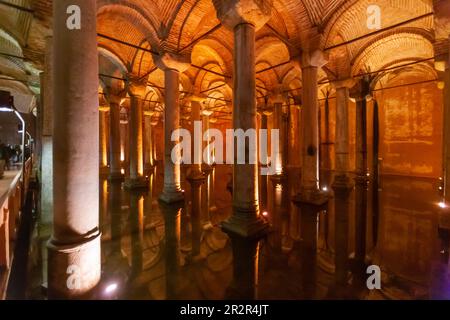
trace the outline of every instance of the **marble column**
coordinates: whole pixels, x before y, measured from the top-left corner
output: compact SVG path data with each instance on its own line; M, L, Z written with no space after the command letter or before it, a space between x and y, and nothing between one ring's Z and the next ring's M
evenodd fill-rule
M160 200L167 203L175 203L184 199L184 192L181 188L181 173L180 171L181 153L174 153L176 159L172 159L172 151L179 142L181 138L172 135L180 126L180 104L179 99L180 73L185 71L190 65L189 57L183 56L179 56L168 53L164 53L154 59L158 67L164 71L165 79L165 84L164 137L164 185Z
M149 111L145 111L144 114L144 166L146 171L152 170L154 166L153 149L153 135L151 121L152 123L152 117L154 113L155 112Z
M209 133L210 125L210 117L213 113L212 111L208 110L203 110L202 115L202 117L203 129L205 133ZM207 174L209 174L212 170L213 160L212 162L211 152L208 152L206 157L205 162L202 167L203 172ZM206 151L206 149L210 143L210 138L209 134L207 134L207 137L205 142L204 143L204 148Z
M41 142L42 146L41 157L41 189L40 198L41 209L40 220L41 224L48 225L52 223L53 217L53 104L53 94L54 90L53 77L53 37L46 37L45 62L45 68L41 80L43 80L41 84L42 106L42 135Z
M100 175L103 176L107 175L109 170L108 165L108 157L107 153L108 149L107 147L108 141L107 143L108 137L107 132L108 128L107 123L107 112L105 108L100 108L99 114L100 120L99 119L100 133L100 147L99 151L100 165Z
M99 145L98 86L98 59L96 25L97 4L95 0L61 0L53 2L54 74L54 106L54 130L57 134L53 136L54 182L54 219L52 236L48 243L48 298L85 298L90 295L99 282L101 273L100 235L99 228L99 162L98 155ZM79 30L69 30L66 25L67 9L70 5L78 5L83 15L83 27Z
M316 205L320 207L328 201L328 197L326 193L322 192L319 188L319 123L318 119L319 113L318 90L318 68L324 65L326 62L322 52L318 51L306 52L302 55L302 68L303 100L301 134L302 140L302 156L301 181L302 185L299 193L294 200L299 204L304 203Z
M197 139L194 134L194 138L192 140L192 153L191 151L192 159L192 163L191 167L190 178L199 177L204 180L204 177L202 173L203 153L202 143L203 139ZM191 97L191 118L193 125L196 123L202 126L201 111L201 101L204 100L200 97ZM200 134L203 138L204 130L198 130L201 131L196 134ZM195 125L194 128L195 131Z
M130 189L138 189L147 188L148 184L144 174L143 140L143 101L146 90L146 81L140 81L142 82L135 81L130 84L129 88L129 92L131 99L131 106L129 123L130 139L129 149L130 155L130 175L125 182L125 188Z
M234 35L233 94L233 128L236 130L240 129L244 131L257 129L256 77L255 68L256 61L255 54L255 33L270 20L272 11L273 1L265 0L255 2L254 0L219 0L214 2L219 20L227 28L233 31ZM228 220L222 223L222 229L227 233L246 238L258 238L266 233L268 225L260 216L258 186L259 168L258 161L258 147L245 145L245 164L237 164L237 154L234 155L233 174L233 214ZM255 159L254 164L250 159Z
M332 187L334 188L352 188L352 184L348 175L349 167L349 112L348 108L349 102L349 88L353 87L355 84L353 79L347 79L345 80L340 80L333 83L336 89L336 109L335 154L336 164L334 181Z
M274 103L273 120L273 129L279 129L279 141L272 141L272 143L278 143L277 153L274 157L275 163L275 168L276 174L270 177L273 179L278 179L282 178L285 174L286 167L285 160L285 145L286 139L285 135L286 131L283 110L283 105L280 99Z
M120 112L120 105L122 98L121 96L112 94L111 93L107 95L107 99L109 103L110 110L109 125L109 133L110 167L109 178L111 181L116 180L123 180L123 175L121 171L121 147Z
M444 157L443 161L444 175L444 196L446 204L450 204L450 61L448 59L445 64L444 83L443 95L444 97L443 127L444 127L443 141ZM450 59L450 53L448 58Z

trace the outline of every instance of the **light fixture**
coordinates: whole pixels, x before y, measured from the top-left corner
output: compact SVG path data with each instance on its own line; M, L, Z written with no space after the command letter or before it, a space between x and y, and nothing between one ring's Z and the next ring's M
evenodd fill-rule
M438 203L438 206L443 209L447 208L447 204L443 201L442 201Z
M112 283L110 284L105 287L105 291L104 292L109 295L115 292L118 288L118 287L117 283Z
M322 186L322 191L326 192L327 190L328 192L328 189L325 185L323 188Z
M266 211L262 212L262 215L266 217L267 215L268 217L268 213L269 212Z

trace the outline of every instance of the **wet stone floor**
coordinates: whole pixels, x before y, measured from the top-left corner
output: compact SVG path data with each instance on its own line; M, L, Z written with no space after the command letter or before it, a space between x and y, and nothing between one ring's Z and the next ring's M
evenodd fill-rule
M149 190L145 192L131 192L124 190L121 184L101 180L100 216L102 236L102 277L98 299L105 299L380 299L450 299L449 237L450 225L450 212L440 207L439 181L428 179L383 176L375 188L370 182L367 190L353 191L342 201L337 202L330 185L325 182L333 179L326 173L322 174L322 188L331 192L327 210L313 215L304 212L291 201L299 189L300 170L290 169L284 181L276 182L269 177L259 178L261 215L271 224L269 235L257 243L231 238L220 230L220 222L231 216L231 193L226 187L231 178L231 166L216 166L201 188L202 210L198 213L191 211L191 189L183 174L182 184L187 199L182 207L163 206L157 201L163 185L163 169L157 166L149 177ZM31 260L41 268L32 269L30 285L36 287L45 280L45 243L42 239ZM370 264L381 267L381 290L368 290L366 283L367 277L366 270ZM367 212L354 209L361 197L367 198ZM45 298L41 290L30 288L29 298Z

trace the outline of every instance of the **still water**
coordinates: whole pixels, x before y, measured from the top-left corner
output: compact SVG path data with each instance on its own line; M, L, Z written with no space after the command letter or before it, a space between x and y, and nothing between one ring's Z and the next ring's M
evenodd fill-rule
M131 192L124 190L120 183L111 183L105 180L100 180L100 216L102 236L102 277L98 299L366 299L450 299L449 237L450 223L450 211L439 207L440 197L438 180L403 177L382 177L375 193L371 182L367 190L353 191L335 208L336 202L329 184L333 177L322 172L322 189L329 191L331 199L326 210L314 215L304 212L291 201L299 189L300 171L290 169L286 178L280 182L273 181L270 177L260 178L260 206L262 215L271 223L270 233L258 243L232 239L220 230L220 222L230 217L232 196L227 186L231 178L231 166L220 165L215 167L201 188L202 212L191 212L191 189L183 174L182 183L186 197L181 207L161 205L157 200L163 185L163 169L157 166L149 176L149 190L145 192ZM367 277L366 270L370 264L381 267L381 290L368 290L366 283ZM367 199L367 211L354 210L363 194ZM34 299L41 297L32 289ZM45 258L40 258L37 263L45 264ZM35 276L34 284L43 281Z
M281 183L260 177L260 210L272 226L269 236L258 243L232 240L221 231L219 224L231 214L231 193L226 187L231 178L231 166L216 166L202 189L202 209L200 213L191 212L191 191L189 183L182 180L187 200L182 208L161 206L157 199L162 189L162 169L157 167L150 177L150 190L145 193L127 192L117 185L102 181L101 208L103 279L105 298L144 299L220 299L229 298L286 299L427 299L450 298L449 239L445 211L438 207L440 199L437 181L403 177L383 177L375 194L370 183L367 192L367 212L355 214L355 191L348 196L348 213L336 212L333 195L327 210L313 216L303 213L291 200L299 188L299 172L292 169ZM368 290L366 284L366 267L373 264L380 266L382 273L382 290ZM332 181L325 172L323 181ZM332 190L325 182L321 188ZM113 293L108 292L114 286Z

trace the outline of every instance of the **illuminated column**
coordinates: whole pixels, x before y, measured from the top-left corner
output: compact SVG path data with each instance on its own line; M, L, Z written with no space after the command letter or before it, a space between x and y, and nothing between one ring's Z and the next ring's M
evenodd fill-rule
M318 92L318 68L324 65L326 62L322 52L316 51L309 53L305 52L302 57L302 72L303 94L303 103L301 133L302 141L302 156L303 160L301 173L302 185L301 190L295 201L317 204L324 204L327 200L327 196L319 190L319 154L318 150L319 144L319 130L318 115L319 111Z
M53 77L53 37L46 37L45 63L45 67L42 79L44 83L41 83L42 107L42 140L41 169L41 209L40 220L41 224L51 224L53 219L53 94L54 90Z
M443 125L444 129L443 142L443 152L444 184L444 193L445 201L448 205L450 202L450 60L447 60L445 64L444 83L443 95L444 99ZM450 59L450 53L448 59Z
M123 175L121 172L121 147L120 112L120 104L123 97L109 93L106 97L109 103L110 110L109 127L110 132L109 136L110 154L110 167L109 180L119 180L123 179Z
M285 173L285 143L286 139L285 134L285 125L283 109L283 103L282 96L278 93L275 97L273 111L273 129L279 129L279 141L272 141L272 143L278 143L277 154L273 156L275 156L275 166L276 174L270 178L275 179L279 179L283 177Z
M369 81L361 80L359 87L355 87L351 94L352 98L354 98L356 103L356 165L355 188L355 259L356 267L361 268L365 267L366 237L367 211L367 196L368 188L367 165L367 103L366 98L369 93Z
M101 273L100 237L99 226L99 155L98 76L98 59L96 25L97 4L95 0L60 0L53 3L54 70L54 104L59 107L54 108L54 141L53 148L54 170L54 216L53 233L48 245L48 298L86 298L99 282ZM83 18L81 30L69 30L66 23L68 6L79 6Z
M107 122L107 112L106 108L100 108L99 115L100 119L99 123L100 131L100 152L99 156L100 160L100 175L103 175L102 176L107 174L109 170L108 166L107 143L107 129L108 131Z
M191 140L192 146L192 158L191 173L190 178L198 176L198 177L204 178L202 173L203 151L202 145L203 139L204 130L198 130L199 132L194 133L194 138L198 133L202 138L197 139L195 138ZM203 98L193 96L195 97L191 97L191 108L192 112L191 116L192 124L197 123L197 127L200 124L202 127L201 110L202 106L201 105L201 101L203 101ZM194 125L194 131L196 128Z
M130 176L125 182L125 187L128 189L148 188L148 184L144 176L143 140L143 100L146 90L146 81L142 81L142 83L138 82L132 82L129 87L129 92L131 99L131 106L129 123L130 139Z
M144 160L145 168L146 170L150 170L154 167L153 150L152 127L152 117L154 113L155 112L149 111L145 111L144 114L144 139L145 137L144 146Z
M244 131L251 130L256 130L257 116L255 58L255 33L267 23L271 17L273 1L235 0L218 0L213 2L216 8L218 17L223 25L234 32L233 113L233 126L235 130L240 129ZM257 161L258 157L256 145L250 146L245 147L245 164L237 164L237 154L234 155L233 174L233 215L221 225L225 232L245 237L258 237L266 232L267 224L260 217L258 198L258 185L259 167ZM249 162L253 157L254 163Z
M184 200L184 193L181 189L181 175L180 170L181 154L175 154L176 159L172 159L172 151L179 142L179 136L172 140L172 135L180 126L180 106L179 99L180 73L185 71L191 65L188 57L172 55L173 54L166 53L154 58L158 67L164 71L165 77L165 106L164 115L165 119L164 124L164 185L162 194L159 199L167 203L172 203Z
M210 128L210 117L213 113L213 111L209 110L203 110L202 113L202 118L203 128L204 132L208 132ZM209 174L212 170L213 161L212 160L211 154L212 153L208 152L206 162L203 164L202 169L206 174ZM207 133L207 137L205 142L204 143L205 151L210 142L210 137Z

